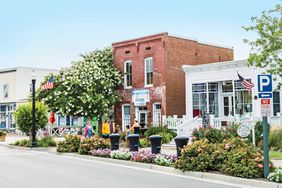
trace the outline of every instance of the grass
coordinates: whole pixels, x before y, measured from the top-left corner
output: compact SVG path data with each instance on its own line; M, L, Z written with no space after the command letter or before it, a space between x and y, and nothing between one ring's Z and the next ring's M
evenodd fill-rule
M270 159L282 159L282 152L274 151L270 151L269 154Z

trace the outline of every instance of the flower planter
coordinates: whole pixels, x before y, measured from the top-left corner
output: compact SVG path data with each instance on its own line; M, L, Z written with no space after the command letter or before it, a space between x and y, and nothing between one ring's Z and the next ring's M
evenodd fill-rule
M4 142L5 140L6 135L1 135L0 138L0 142Z

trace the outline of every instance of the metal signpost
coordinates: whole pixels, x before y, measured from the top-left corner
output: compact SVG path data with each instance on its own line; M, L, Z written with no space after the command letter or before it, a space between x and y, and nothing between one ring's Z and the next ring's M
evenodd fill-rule
M263 131L264 151L264 178L268 178L267 177L269 173L269 157L268 138L268 124L267 117L271 115L270 104L270 100L272 97L272 75L268 75L262 74L264 75L258 75L258 95L260 99L261 97L261 114L263 118Z

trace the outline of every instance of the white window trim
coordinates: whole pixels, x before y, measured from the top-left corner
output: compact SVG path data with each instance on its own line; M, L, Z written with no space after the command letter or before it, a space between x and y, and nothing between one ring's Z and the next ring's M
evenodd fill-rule
M153 58L152 57L148 57L144 59L144 87L153 87L153 84L147 84L147 77L146 72L147 74L146 65L146 60L152 60L152 67L153 65L152 69L154 70L154 65Z
M127 86L127 82L125 72L126 74L125 70L126 72L126 65L127 63L131 63L131 67L132 65L132 61L130 60L128 60L124 62L124 89L132 89L132 86Z
M156 105L161 105L162 108L162 106L160 102L155 102L157 103L153 103L153 123L157 123L155 117L155 113L157 109L156 110ZM161 125L162 121L162 117L161 108L160 110L160 116L161 114L160 118L161 116L160 123Z
M127 106L130 108L130 104L128 103L124 104L122 106L122 130L125 130L126 126L125 128L126 125L124 123L124 107ZM130 120L131 122L131 118L130 116Z

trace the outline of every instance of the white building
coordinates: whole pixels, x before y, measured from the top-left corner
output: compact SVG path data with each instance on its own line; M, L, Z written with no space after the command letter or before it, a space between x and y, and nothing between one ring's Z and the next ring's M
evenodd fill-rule
M185 73L186 103L186 118L191 119L198 116L199 118L205 112L212 114L218 119L220 119L221 126L230 121L242 118L248 118L261 119L261 109L260 98L258 100L257 75L263 73L263 69L247 66L247 61L232 61L191 66L187 65L183 65L183 69ZM280 111L282 107L280 102L282 96L280 91L273 91L273 98L271 101L271 113L270 122L271 124L280 125ZM237 74L237 72L244 78L250 80L255 85L251 92L249 92L244 88L242 86ZM276 89L278 81L273 80L273 88Z
M21 103L27 102L28 98L31 94L31 75L34 69L36 76L36 88L40 87L41 82L43 82L44 77L52 72L56 73L59 70L51 69L32 68L28 67L17 67L13 68L5 69L0 70L0 129L15 129L15 122L14 118L13 113L17 105Z

